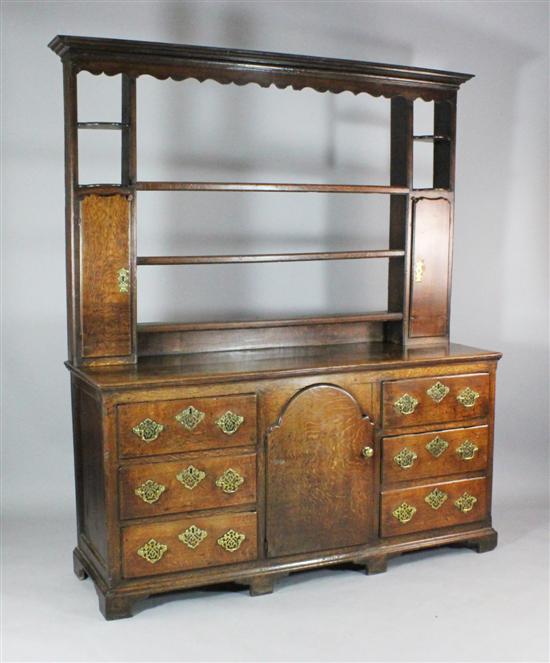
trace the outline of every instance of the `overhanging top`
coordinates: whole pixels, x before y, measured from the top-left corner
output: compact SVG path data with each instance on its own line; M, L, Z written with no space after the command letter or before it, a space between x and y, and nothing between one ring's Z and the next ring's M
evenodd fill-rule
M321 92L329 91L335 93L349 91L355 94L365 92L374 96L402 96L412 99L419 97L427 101L449 99L453 97L461 84L470 79L473 75L431 69L339 59L167 43L57 35L48 45L66 63L72 64L75 70L108 75L124 74L134 77L147 74L160 79L171 78L175 80L194 78L200 81L211 79L223 84L233 83L240 85L255 83L263 87L274 85L279 88L290 86L298 90L308 87Z

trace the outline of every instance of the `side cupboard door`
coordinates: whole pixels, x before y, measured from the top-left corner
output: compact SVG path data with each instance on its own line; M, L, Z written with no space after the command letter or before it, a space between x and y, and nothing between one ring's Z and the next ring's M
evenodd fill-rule
M352 395L338 387L330 385L314 385L299 392L290 399L276 423L267 433L267 473L266 526L267 552L269 557L328 550L364 544L372 534L375 524L373 491L375 460L372 456L374 434L372 422L361 411L359 405Z

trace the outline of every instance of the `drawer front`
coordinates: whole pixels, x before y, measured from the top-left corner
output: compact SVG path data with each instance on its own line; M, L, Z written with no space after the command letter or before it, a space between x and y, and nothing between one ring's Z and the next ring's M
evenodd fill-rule
M122 457L131 457L216 448L224 448L254 444L256 440L256 395L246 395L151 402L122 405L118 407L118 428L119 452Z
M452 482L432 483L417 487L400 490L384 491L381 498L381 513L380 524L382 537L394 536L458 525L483 520L487 515L487 478L476 478Z
M489 374L473 374L471 375L433 377L392 381L383 383L383 420L384 428L412 426L422 424L434 424L483 417L487 416L489 409Z
M404 435L383 439L382 462L382 474L383 482L398 482L483 470L487 467L488 426L434 431L427 433Z
M123 574L125 578L148 576L237 563L257 559L257 551L256 512L248 512L208 516L193 516L172 521L147 525L136 525L123 528L122 537Z
M121 518L156 516L166 514L254 503L256 498L256 454L239 455L232 454L220 456L204 456L183 461L138 463L122 467L119 474L120 488L120 510Z

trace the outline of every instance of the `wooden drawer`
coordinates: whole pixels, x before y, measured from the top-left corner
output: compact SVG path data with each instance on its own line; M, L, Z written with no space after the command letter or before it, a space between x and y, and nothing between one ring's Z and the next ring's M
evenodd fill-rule
M256 395L244 395L147 402L118 406L118 428L119 452L122 457L162 454L214 448L223 448L256 444Z
M256 455L253 453L241 455L236 454L226 455L194 457L190 460L167 462L152 462L127 465L121 468L119 473L120 489L120 512L121 518L156 516L165 514L254 503L256 498Z
M255 560L257 556L257 525L255 512L248 512L208 516L193 516L170 521L152 524L128 526L122 530L122 554L123 574L125 578L155 575Z
M474 478L459 481L432 483L416 487L382 492L381 503L380 532L382 537L402 535L425 530L430 530L483 520L487 515L487 478Z
M406 481L483 470L487 467L488 426L480 426L450 430L443 430L385 438L382 447L382 477L384 483Z
M422 424L433 424L484 417L489 413L489 374L483 373L457 376L445 376L391 381L383 383L383 428L412 426Z

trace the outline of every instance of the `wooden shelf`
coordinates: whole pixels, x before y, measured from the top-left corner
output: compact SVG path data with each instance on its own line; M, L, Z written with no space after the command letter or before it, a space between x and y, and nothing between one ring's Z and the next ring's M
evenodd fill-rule
M440 135L417 135L412 137L414 141L423 142L450 142L450 138L446 136Z
M135 189L139 191L233 191L284 192L325 193L354 193L407 194L410 190L406 187L371 185L327 184L289 183L266 183L244 182L203 182L187 181L183 182L150 181L135 183Z
M244 329L282 327L305 326L320 324L340 324L345 323L399 321L404 318L401 312L382 311L360 314L336 315L283 319L235 321L172 323L138 323L138 333L166 333L207 330Z
M137 265L184 265L262 263L310 261L390 258L397 258L405 256L405 252L401 250L372 250L368 251L352 251L305 253L271 254L233 255L173 256L157 256L137 257Z
M95 130L120 130L128 128L129 125L123 123L113 122L77 122L78 129Z

